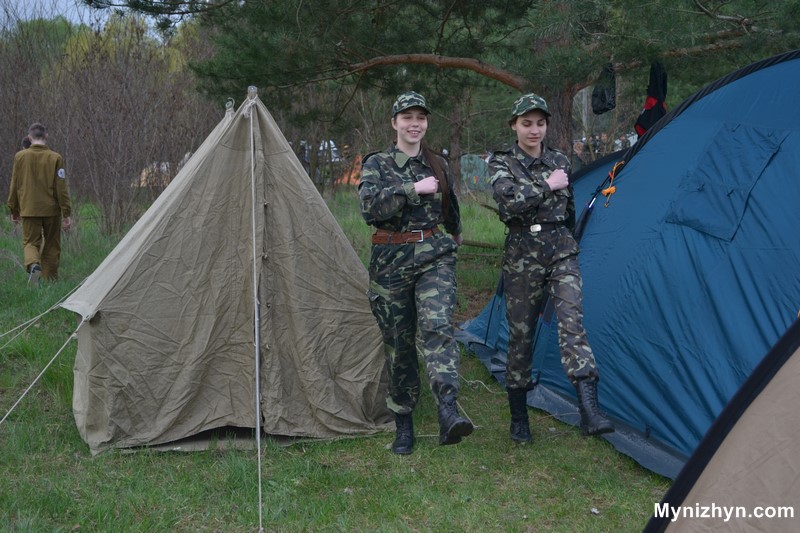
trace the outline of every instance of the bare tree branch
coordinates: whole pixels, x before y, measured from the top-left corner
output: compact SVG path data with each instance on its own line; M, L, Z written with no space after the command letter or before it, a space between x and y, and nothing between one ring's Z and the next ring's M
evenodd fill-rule
M763 31L754 25L753 17L747 17L740 15L722 15L712 11L701 3L700 0L694 0L694 3L703 14L713 19L733 24L747 33L759 31Z
M721 50L736 48L742 46L741 42L731 39L714 42L709 44L690 47L672 49L667 51L662 55L665 57L684 57L701 55ZM616 72L622 72L635 69L643 66L643 62L638 60L625 63L615 63L614 68ZM741 36L744 32L740 32Z
M325 77L302 81L302 84L319 82L340 79L374 68L383 66L417 64L425 64L443 68L449 68L470 70L488 78L493 79L520 91L524 91L531 84L528 79L508 71L472 58L456 57L450 57L433 54L400 54L376 57L362 62L348 65L341 72ZM285 88L294 86L291 84L280 87Z

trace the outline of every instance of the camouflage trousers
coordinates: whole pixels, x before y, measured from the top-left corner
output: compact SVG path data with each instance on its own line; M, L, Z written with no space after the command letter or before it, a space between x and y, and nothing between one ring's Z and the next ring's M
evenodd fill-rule
M398 414L410 414L418 402L420 392L419 355L423 361L430 387L436 399L450 394L457 395L459 388L458 375L460 351L453 335L452 317L456 299L456 263L455 244L450 237L443 237L428 242L396 245L373 245L370 267L370 285L369 296L372 310L382 334L389 375L388 408Z
M524 233L511 233L507 236L503 264L503 279L506 302L506 313L509 329L509 343L505 385L509 388L529 388L531 383L532 361L532 342L544 295L546 290L554 305L557 322L562 367L572 384L581 379L598 377L595 359L588 341L583 324L582 295L582 282L578 260L578 245L566 227L534 234Z

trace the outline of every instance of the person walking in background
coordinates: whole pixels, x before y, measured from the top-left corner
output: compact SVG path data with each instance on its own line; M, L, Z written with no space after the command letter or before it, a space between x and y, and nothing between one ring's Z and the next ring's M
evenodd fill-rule
M585 143L580 140L574 140L572 147L572 169L576 171L580 170L586 163L586 159L588 156L585 149Z
M34 123L29 128L30 147L19 151L15 156L7 205L11 212L11 218L14 223L22 222L24 265L28 274L28 284L37 285L40 275L45 279L57 279L61 250L61 229L69 230L71 226L71 205L63 159L61 155L48 148L47 143L47 130L42 124Z
M437 402L441 445L456 444L473 431L473 423L459 414L456 403L459 390L460 351L453 336L452 318L456 299L456 254L462 239L459 207L445 160L422 144L428 126L429 108L424 96L412 91L399 95L393 105L391 124L396 133L396 142L384 151L367 155L362 164L359 192L362 215L368 224L375 227L369 268L370 286L368 294L373 312L382 334L390 379L387 406L395 414L396 436L391 449L395 454L411 454L415 442L412 414L420 396L419 354L422 358L430 387ZM440 223L450 235L440 230Z
M599 143L598 148L598 156L601 157L611 152L612 141L606 131L602 131L600 135Z
M629 141L627 136L623 132L614 143L614 150L617 151L624 149L630 148L631 145Z
M510 436L515 443L527 443L532 440L527 413L527 393L536 385L532 380L532 345L535 328L546 290L553 300L557 321L562 365L567 376L577 391L582 435L596 435L614 431L612 423L600 410L597 398L598 369L583 326L582 283L578 260L578 245L572 234L575 223L574 198L569 180L570 162L566 155L543 144L551 118L546 101L536 94L525 94L514 102L509 123L517 138L513 147L506 151L495 152L489 163L489 171L494 197L499 206L500 217L507 227L502 271L509 336L506 384L511 415Z

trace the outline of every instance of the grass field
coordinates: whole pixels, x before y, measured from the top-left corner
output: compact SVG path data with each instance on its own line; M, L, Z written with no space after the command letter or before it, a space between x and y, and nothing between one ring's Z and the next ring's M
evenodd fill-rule
M414 417L419 444L411 456L395 456L387 449L393 437L388 433L362 438L298 443L285 448L265 439L262 460L262 521L265 531L290 532L412 531L479 532L640 532L669 485L668 480L645 470L601 439L581 437L578 430L538 411L531 411L533 445L513 447L508 436L509 415L504 392L476 358L465 352L462 362L463 391L459 402L478 427L461 445L438 446L435 406L427 390ZM79 322L74 314L55 306L98 265L119 239L98 234L92 210L84 206L76 217L76 229L66 237L60 281L34 289L25 286L19 231L4 216L0 226L0 341L0 417L4 415L42 372L41 376L0 428L0 531L24 532L109 531L152 532L257 532L259 517L257 458L254 450L217 450L189 453L142 451L135 453L115 451L92 456L76 430L71 410L73 361L76 347L70 336ZM459 260L459 318L471 317L487 301L497 282L502 229L494 214L471 200L462 204L465 240L482 245L462 247ZM354 191L345 189L327 201L361 258L366 259L369 231L360 216ZM23 331L13 328L41 315L40 319Z

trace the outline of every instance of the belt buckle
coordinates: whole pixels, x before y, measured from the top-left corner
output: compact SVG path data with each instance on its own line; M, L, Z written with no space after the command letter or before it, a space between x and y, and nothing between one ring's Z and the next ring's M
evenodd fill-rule
M419 240L417 241L412 241L415 242L423 242L424 240L424 230L411 230L411 233L419 233Z
M530 226L530 231L533 233L541 232L542 228L541 224L534 224Z

